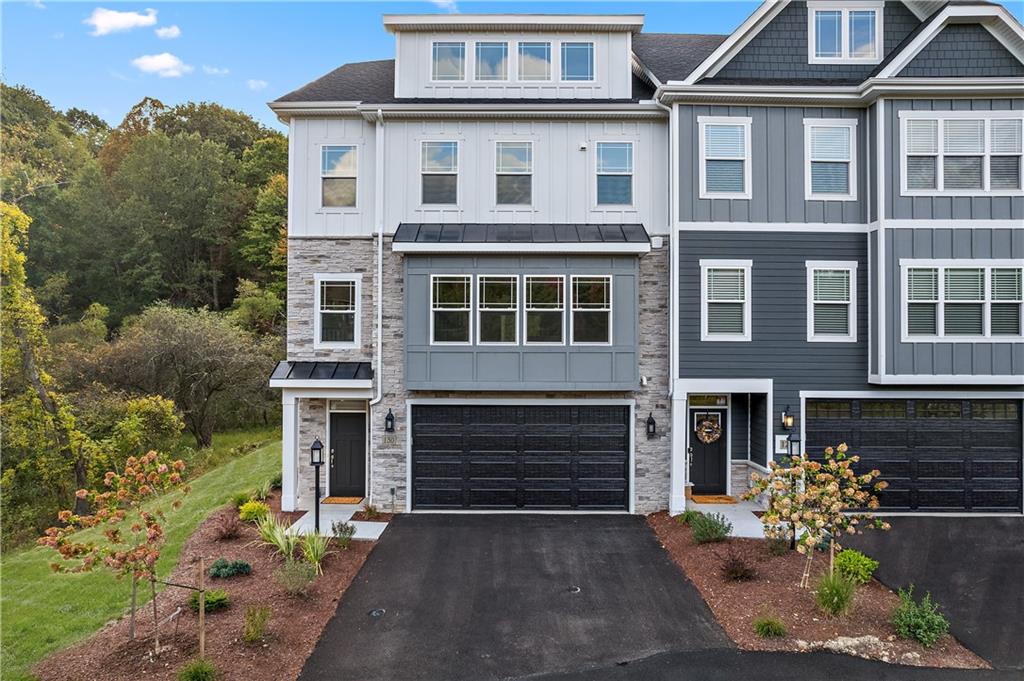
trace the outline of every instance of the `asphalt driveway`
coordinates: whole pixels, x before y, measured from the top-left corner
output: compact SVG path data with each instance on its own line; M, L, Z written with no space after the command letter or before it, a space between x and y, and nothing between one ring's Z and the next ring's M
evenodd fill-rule
M848 542L881 562L876 577L894 590L914 583L917 596L929 591L949 620L952 633L968 647L986 659L996 668L1024 670L1024 517L901 517L890 518L893 528L890 532L868 532Z
M300 677L303 681L348 679L397 681L405 679L495 679L614 666L667 651L689 651L732 647L695 588L681 574L641 517L621 515L405 515L397 516L342 599Z

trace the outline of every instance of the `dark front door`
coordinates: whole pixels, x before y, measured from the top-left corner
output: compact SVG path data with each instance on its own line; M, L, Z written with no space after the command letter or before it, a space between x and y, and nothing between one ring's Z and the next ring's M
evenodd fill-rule
M690 479L693 494L725 494L727 490L726 477L728 468L727 453L727 411L723 409L706 408L702 407L689 410Z
M365 496L366 415L362 413L330 413L329 487L330 496Z

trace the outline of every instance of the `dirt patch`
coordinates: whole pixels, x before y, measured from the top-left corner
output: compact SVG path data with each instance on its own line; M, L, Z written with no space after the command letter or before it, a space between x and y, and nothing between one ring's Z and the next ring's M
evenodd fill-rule
M177 566L167 582L195 583L199 556L203 556L207 566L220 557L244 560L252 564L252 575L207 580L208 587L226 589L230 598L229 608L206 615L206 655L220 669L220 681L276 681L296 678L340 599L372 549L373 542L354 541L347 550L335 549L323 562L324 575L318 577L306 599L287 596L272 575L283 563L282 557L253 543L257 535L252 525L244 525L240 537L220 542L214 538L218 515L236 512L226 508L209 516L186 543ZM147 603L137 616L137 639L128 641L128 617L110 624L85 641L45 659L32 670L41 681L131 681L142 678L173 681L179 668L198 653L197 617L187 606L189 591L168 586L156 597L160 620L181 608L178 620L160 626L160 658L152 657L152 605ZM264 642L249 645L241 640L245 611L250 605L269 606L272 612ZM267 501L281 517L297 514L282 514L277 493Z
M392 513L378 512L372 518L367 516L364 511L356 511L350 520L357 521L386 522L390 522L396 514Z
M806 558L792 550L781 556L771 556L763 539L732 538L722 543L697 544L693 541L691 529L662 512L648 516L648 522L673 559L696 586L719 622L733 641L745 650L794 651L827 650L895 663L919 666L959 668L989 668L988 664L948 634L929 650L916 642L898 639L890 623L891 614L898 602L897 596L876 580L858 588L851 611L846 615L833 619L823 614L815 603L813 590L800 588L798 584ZM722 561L732 554L741 557L757 571L753 580L738 582L725 579L720 572ZM753 621L764 611L781 619L787 631L785 638L761 639L753 632ZM827 557L816 557L812 567L812 585L827 568Z

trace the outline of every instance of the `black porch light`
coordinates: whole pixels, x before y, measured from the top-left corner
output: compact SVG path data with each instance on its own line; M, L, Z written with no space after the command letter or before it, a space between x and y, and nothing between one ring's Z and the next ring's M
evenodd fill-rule
M384 429L386 433L393 433L395 430L395 418L390 407L384 419Z
M315 471L314 521L315 527L315 531L318 535L320 531L319 513L320 503L320 468L324 462L323 454L324 446L319 437L316 437L310 447L310 462Z
M794 447L799 455L801 438L798 434L792 433L787 437L787 441L789 446L789 455L792 456L794 455Z
M324 463L323 454L324 446L319 437L316 437L310 447L310 464L313 466L319 466Z
M656 435L656 422L653 417L653 413L651 412L648 417L646 421L646 432L648 439L654 438Z
M781 424L784 429L789 430L793 428L794 422L794 415L790 411L789 405L787 405L783 411L781 415Z

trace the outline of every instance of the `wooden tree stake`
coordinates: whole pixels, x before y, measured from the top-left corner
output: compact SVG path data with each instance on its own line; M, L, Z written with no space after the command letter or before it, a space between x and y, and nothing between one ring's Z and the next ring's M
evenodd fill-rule
M136 620L137 594L137 577L134 573L132 576L131 589L131 605L129 629L129 634L130 640L135 640Z
M199 574L198 578L199 596L199 655L200 659L205 659L205 587L204 583L205 579L204 559L201 555L199 559Z
M160 652L159 635L159 626L157 605L156 596L156 580L154 575L150 580L151 584L153 618L154 622L154 651L155 657L159 657Z

